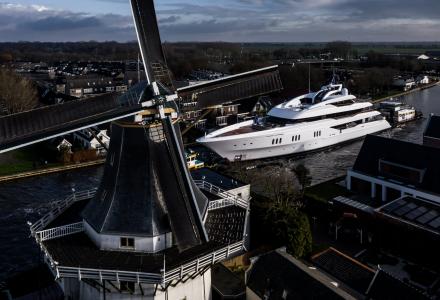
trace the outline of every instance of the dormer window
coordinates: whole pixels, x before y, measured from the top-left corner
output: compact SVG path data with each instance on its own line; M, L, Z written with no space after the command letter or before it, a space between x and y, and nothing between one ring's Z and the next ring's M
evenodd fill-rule
M398 163L391 162L380 158L379 163L379 173L383 176L394 179L406 181L404 182L414 184L419 184L423 182L424 176L426 172L426 169L421 169L403 165Z
M135 239L133 238L121 237L120 240L120 247L124 249L135 249Z

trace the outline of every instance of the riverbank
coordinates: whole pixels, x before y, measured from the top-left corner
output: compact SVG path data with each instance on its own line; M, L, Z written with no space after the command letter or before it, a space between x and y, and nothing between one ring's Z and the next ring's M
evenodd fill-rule
M378 103L386 101L392 98L395 98L403 96L409 95L415 92L420 91L434 87L440 85L440 80L439 82L435 82L430 84L415 88L408 91L403 92L391 95L385 96L387 97L382 97L378 99L374 99L374 100L370 102L374 103Z
M22 172L10 175L0 176L0 182L6 182L21 179L38 176L45 175L73 170L101 165L105 163L105 159L88 162L59 166L40 169L24 172Z

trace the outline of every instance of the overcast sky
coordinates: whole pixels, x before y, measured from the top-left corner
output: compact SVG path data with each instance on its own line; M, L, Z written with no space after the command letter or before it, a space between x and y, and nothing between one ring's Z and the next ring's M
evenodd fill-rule
M301 42L343 40L356 41L440 41L440 0L217 0L155 0L163 41L220 41L243 42ZM0 41L78 41L99 40L133 41L135 36L130 9L129 0L21 0L4 2L0 0Z

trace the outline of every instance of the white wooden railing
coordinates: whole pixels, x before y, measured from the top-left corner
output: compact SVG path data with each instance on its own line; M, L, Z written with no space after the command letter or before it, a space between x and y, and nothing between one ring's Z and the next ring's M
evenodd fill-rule
M34 234L41 231L51 222L60 215L75 202L92 198L97 193L97 188L93 189L74 193L63 200L55 202L54 205L55 207L50 210L45 216L30 226L31 233Z
M196 185L201 189L202 189L220 197L221 199L210 202L208 206L208 210L212 210L226 207L231 206L239 206L245 209L247 209L249 205L249 202L236 195L235 195L208 182L203 180L195 180Z
M57 278L73 278L84 279L107 280L119 282L120 281L125 281L150 284L160 284L165 285L175 280L179 280L184 278L188 275L194 274L200 271L205 267L209 266L224 260L242 251L243 249L243 242L241 241L218 250L185 264L178 268L168 271L164 270L160 273L153 273L133 272L113 270L68 267L58 266L57 262L52 261L51 265L52 265L56 274ZM165 264L163 268L167 268Z
M207 266L215 264L228 258L235 254L240 252L244 249L243 246L243 241L241 241L223 248L202 257L196 260L194 260L178 268L165 272L163 280L165 284L166 283L171 282L175 280L183 279L186 275L195 273L199 271L203 268Z
M84 231L84 227L83 222L79 222L77 223L71 224L50 229L41 231L35 233L36 237L36 239L42 242L45 241L58 238L77 233L82 232Z

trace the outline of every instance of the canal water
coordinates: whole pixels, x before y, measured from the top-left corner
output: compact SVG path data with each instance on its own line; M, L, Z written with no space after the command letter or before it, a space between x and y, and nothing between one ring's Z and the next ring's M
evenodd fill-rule
M92 168L28 179L0 184L0 281L14 272L25 269L38 262L41 258L39 251L34 241L30 237L27 222L34 222L43 216L50 208L52 202L63 199L74 189L78 191L89 189L98 185L103 169L102 167ZM330 150L314 153L301 158L283 158L278 161L287 166L303 164L309 169L314 183L324 181L345 174L346 170L352 166L363 142L359 141L345 146ZM420 143L427 118L430 113L440 114L440 86L435 87L406 96L401 100L424 112L425 118L413 123L409 123L402 128L389 130L382 135Z

